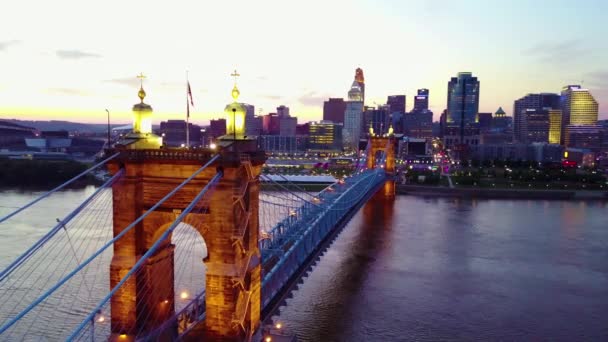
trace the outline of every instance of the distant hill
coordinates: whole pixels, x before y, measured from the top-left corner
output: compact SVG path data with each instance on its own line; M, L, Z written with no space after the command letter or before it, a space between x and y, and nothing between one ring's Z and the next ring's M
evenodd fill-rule
M35 128L41 131L49 131L66 130L72 132L74 131L85 132L102 133L107 131L107 124L94 124L55 120L45 121L18 120L16 119L0 119L3 121L9 122L21 125ZM116 127L126 125L123 123L118 124L112 124L111 127Z

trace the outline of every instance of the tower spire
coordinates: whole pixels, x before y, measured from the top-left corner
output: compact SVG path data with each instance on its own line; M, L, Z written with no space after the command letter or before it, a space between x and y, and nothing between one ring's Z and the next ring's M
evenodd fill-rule
M145 98L146 94L143 88L143 81L146 77L143 73L139 72L141 73L136 77L140 79L140 89L138 93L138 97L140 98L141 103L143 103L143 99Z
M238 90L237 83L237 77L241 76L240 75L237 71L236 68L233 73L230 76L234 77L234 86L232 90L232 96L235 102L236 102L240 94L240 91Z

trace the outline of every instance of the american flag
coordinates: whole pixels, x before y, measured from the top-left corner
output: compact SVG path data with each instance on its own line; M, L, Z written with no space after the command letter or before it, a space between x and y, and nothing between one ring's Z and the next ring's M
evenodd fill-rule
M190 114L189 111L189 107L190 105L194 106L193 101L192 93L191 91L191 87L188 80L187 85L187 95L189 99L189 103L187 100L187 116L188 118Z

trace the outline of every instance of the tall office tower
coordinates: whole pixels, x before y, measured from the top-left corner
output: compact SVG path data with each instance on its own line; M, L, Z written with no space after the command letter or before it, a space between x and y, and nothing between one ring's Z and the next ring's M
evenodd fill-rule
M418 89L417 94L414 98L414 107L412 111L417 111L428 110L429 96L429 90L424 88L420 89Z
M564 87L561 93L561 107L564 121L564 125L593 125L597 124L598 114L598 103L591 94L588 89L584 89L579 85L569 85Z
M548 110L544 109L525 109L526 127L525 125L526 131L525 143L549 143L550 120Z
M362 91L360 83L355 80L354 80L349 91L348 92L348 99L349 101L364 102L363 89Z
M513 119L513 128L514 140L525 143L527 135L526 128L526 109L534 109L540 111L545 108L550 109L560 109L560 97L558 94L550 93L541 93L539 94L529 94L515 101L514 100Z
M579 85L568 85L563 88L561 94L562 124L562 134L561 139L566 147L579 147L597 150L599 145L595 140L599 140L600 129L597 125L598 111L599 107L597 102L588 90L583 88Z
M345 144L345 147L350 147L351 149L356 151L358 149L359 141L361 137L362 126L363 120L363 102L357 101L346 101L346 106L344 122L344 129L343 136Z
M548 109L549 117L549 144L560 144L561 138L562 115L562 111L559 109Z
M387 97L387 102L385 103L389 106L390 113L405 113L406 111L406 95L393 95Z
M288 117L290 116L289 107L282 105L278 107L277 108L277 113L279 117L287 116Z
M480 83L470 72L459 72L457 76L452 78L448 83L447 104L446 131L444 137L444 142L447 147L452 148L458 145L477 145L479 141L478 114L479 103Z
M478 122L478 116L480 82L469 72L459 72L457 77L453 77L448 83L447 106L448 113L447 120L448 125L466 126Z
M364 102L365 98L365 83L364 78L363 71L361 68L357 68L356 70L355 77L355 81L358 84L361 91L361 102Z
M337 123L344 123L344 113L346 108L346 104L343 98L330 98L329 100L324 102L323 113L323 121L331 121Z

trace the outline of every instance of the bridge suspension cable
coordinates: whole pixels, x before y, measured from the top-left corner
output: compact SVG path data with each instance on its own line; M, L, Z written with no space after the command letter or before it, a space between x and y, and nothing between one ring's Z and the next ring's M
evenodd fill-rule
M2 334L36 307L46 300L47 298L71 279L117 241L123 237L150 214L192 180L218 159L220 155L216 155L204 165L172 190L143 214L136 219L126 227L117 235L94 252L74 269L64 276L57 282L20 312L14 317L0 327L0 334Z
M115 153L115 154L98 163L69 180L60 185L53 189L43 194L34 200L24 205L18 209L0 219L0 223L5 221L24 210L28 208L57 191L62 189L77 180L101 166L105 164L119 155L121 153Z
M67 340L72 340L78 337L78 336L86 326L88 324L94 321L96 314L108 303L111 298L126 282L135 272L139 270L148 259L151 256L157 251L162 242L166 240L175 229L199 202L209 189L217 183L222 176L222 174L218 172L211 180L195 197L193 201L185 208L173 222L141 257L123 278L119 282L101 301L87 316L75 330L68 336Z
M91 195L86 199L75 209L62 220L61 220L48 232L0 273L0 283L6 279L12 272L30 258L38 251L61 229L65 229L65 225L73 219L88 205L104 190L111 186L123 174L123 170L121 170L110 178Z

